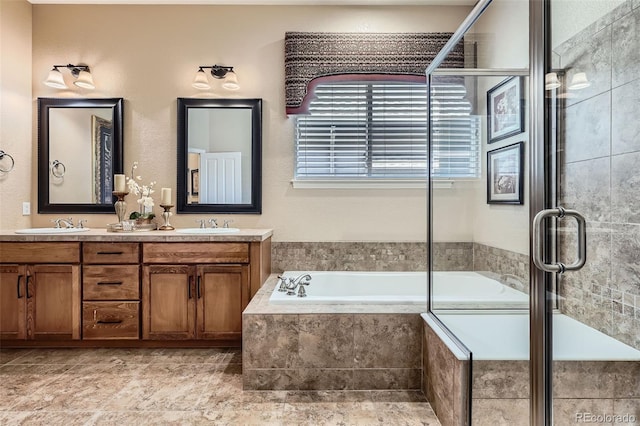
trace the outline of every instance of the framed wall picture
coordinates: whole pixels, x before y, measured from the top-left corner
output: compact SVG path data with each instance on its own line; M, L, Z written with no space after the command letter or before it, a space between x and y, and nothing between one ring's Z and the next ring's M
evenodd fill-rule
M524 132L524 101L522 95L522 78L513 76L507 79L490 89L487 93L488 139L488 143L492 143L520 133Z
M522 172L524 168L524 142L517 143L487 152L487 204L523 204L523 197L524 181Z

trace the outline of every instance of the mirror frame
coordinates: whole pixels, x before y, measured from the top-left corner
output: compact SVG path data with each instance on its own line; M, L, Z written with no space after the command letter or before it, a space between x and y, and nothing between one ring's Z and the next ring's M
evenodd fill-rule
M38 98L38 213L115 213L113 202L109 204L71 203L51 203L49 195L49 154L50 150L49 129L49 111L53 108L113 108L113 174L123 174L123 98Z
M261 214L262 200L262 99L213 99L177 98L177 193L176 197L178 213L192 213ZM251 109L252 136L251 187L251 202L247 204L191 204L187 203L188 188L187 184L188 156L188 113L191 108L225 109L234 108Z

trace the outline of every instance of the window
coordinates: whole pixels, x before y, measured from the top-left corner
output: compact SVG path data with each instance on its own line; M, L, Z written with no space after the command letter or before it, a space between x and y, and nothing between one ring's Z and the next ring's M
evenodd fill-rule
M315 97L311 102L308 115L301 115L296 117L296 159L295 176L297 180L334 178L345 179L425 179L427 167L427 90L425 84L380 82L320 83L315 90ZM459 85L441 85L433 87L433 178L477 178L479 174L479 117L471 116L471 104L463 98L466 94L465 86Z

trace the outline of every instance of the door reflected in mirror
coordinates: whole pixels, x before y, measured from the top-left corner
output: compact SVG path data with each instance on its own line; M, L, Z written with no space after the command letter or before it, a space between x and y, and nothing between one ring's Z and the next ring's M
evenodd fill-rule
M122 98L102 99L66 99L38 98L39 112L39 171L39 211L45 213L80 212L84 213L113 212L113 174L122 172L123 167L122 154Z
M261 99L202 99L178 98L178 212L245 213L261 213Z
M49 111L49 161L51 170L49 182L49 201L55 204L98 204L111 203L113 187L113 108L56 108Z

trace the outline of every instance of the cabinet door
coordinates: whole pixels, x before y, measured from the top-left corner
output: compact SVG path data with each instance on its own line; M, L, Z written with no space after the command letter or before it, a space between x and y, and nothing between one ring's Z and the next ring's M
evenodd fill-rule
M79 265L28 265L27 270L26 284L27 312L27 321L26 326L27 338L41 340L58 340L79 339L81 326L80 314L81 304L81 297Z
M195 338L195 268L190 266L170 265L148 265L144 267L142 293L143 316L142 321L143 339L168 340L191 339Z
M247 265L208 265L198 267L198 272L196 289L197 305L197 338L202 339L225 339L236 340L242 337L242 312L248 303L249 289L249 270Z
M26 306L26 269L24 265L0 265L0 339L5 339L9 340L26 338L26 314L25 310Z

